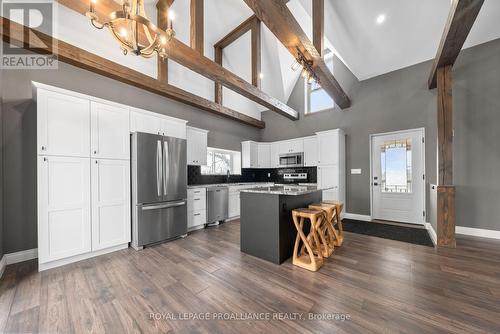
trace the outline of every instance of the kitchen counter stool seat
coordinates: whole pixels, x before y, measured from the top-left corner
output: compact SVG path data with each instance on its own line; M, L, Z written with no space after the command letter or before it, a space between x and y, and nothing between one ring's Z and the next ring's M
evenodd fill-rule
M292 217L297 230L297 234L294 247L292 264L311 271L318 271L321 267L324 261L321 249L322 245L319 234L319 227L322 223L324 216L323 211L312 209L303 208L292 210ZM305 219L310 220L310 228L307 237L303 230ZM299 247L302 242L303 246L299 252Z

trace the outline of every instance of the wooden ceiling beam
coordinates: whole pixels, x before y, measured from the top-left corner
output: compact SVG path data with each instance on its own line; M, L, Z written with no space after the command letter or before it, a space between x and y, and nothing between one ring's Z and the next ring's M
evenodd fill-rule
M257 103L290 119L295 120L299 118L299 113L284 103L264 92L215 62L206 57L174 38L164 46L168 58L191 70L216 82ZM57 0L62 4L84 15L88 8L81 5L84 0ZM106 2L106 7L100 7L96 6L96 13L105 17L111 11L119 10L120 6L112 0L102 0Z
M265 127L265 123L261 121L220 105L171 85L161 82L156 79L122 65L96 55L60 40L53 39L52 37L4 18L0 16L2 38L6 43L10 43L38 53L43 53L42 47L51 49L54 44L57 43L55 50L58 60L69 64L139 88L210 112L216 115L232 119L244 124L250 125L261 129ZM37 38L24 39L25 33L29 34ZM28 44L32 41L37 45Z
M312 3L312 10L313 32L313 44L316 49L321 56L324 57L324 18L325 14L324 9L324 0L314 0Z
M453 0L448 18L432 68L428 82L429 89L436 89L437 81L437 74L438 68L450 65L453 66L470 32L483 4L485 0Z
M227 34L224 37L214 44L214 48L224 48L231 44L239 38L246 33L251 30L255 23L258 18L254 15L253 15L247 19Z
M331 72L321 56L300 26L286 5L286 2L274 0L244 0L247 5L252 9L255 14L273 33L289 51L297 59L299 51L309 60L313 62L313 70L319 78L320 84L325 91L332 97L337 105L343 109L350 107L351 101Z
M190 7L190 43L191 47L197 51L202 55L204 54L204 0L191 0Z

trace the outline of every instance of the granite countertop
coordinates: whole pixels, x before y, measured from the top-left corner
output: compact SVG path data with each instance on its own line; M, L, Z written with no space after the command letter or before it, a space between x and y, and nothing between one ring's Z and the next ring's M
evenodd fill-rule
M189 189L198 188L219 187L241 186L251 186L249 187L263 185L272 184L272 182L241 182L239 183L225 183L209 184L189 185L186 187Z
M265 187L260 187L249 189L242 190L239 192L252 193L272 194L281 195L290 195L294 196L308 194L313 193L318 191L327 190L327 189L318 188L318 186L314 185L307 185L302 186L292 185L287 186L283 185L277 185L273 186Z

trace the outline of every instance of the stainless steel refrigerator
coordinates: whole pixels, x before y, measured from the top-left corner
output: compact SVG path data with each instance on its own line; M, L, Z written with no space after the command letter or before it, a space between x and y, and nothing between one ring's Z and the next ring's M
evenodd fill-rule
M152 244L182 236L187 233L187 189L186 140L177 138L138 132L133 134L131 139L132 169L132 246L136 249L140 249L146 245Z

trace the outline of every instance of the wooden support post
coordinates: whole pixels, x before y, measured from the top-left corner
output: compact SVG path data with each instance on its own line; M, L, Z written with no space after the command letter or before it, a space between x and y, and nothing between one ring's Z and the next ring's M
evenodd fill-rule
M219 83L215 82L215 102L222 105L223 99L223 86ZM222 66L223 49L220 47L215 47L214 51L215 55L215 62L220 65Z
M190 25L190 43L191 47L197 51L202 55L204 54L204 0L191 0L190 9L191 22Z
M172 2L159 1L156 6L157 6L157 24L159 28L163 30L167 29L168 25L168 9ZM157 63L157 78L160 82L164 83L168 83L168 58L162 58L158 56Z
M455 186L449 185L443 185L441 186L437 186L437 245L441 247L449 247L454 248L456 247L455 232Z
M322 58L324 55L324 0L314 0L312 3L312 9L313 31L313 44L317 51Z
M261 72L261 21L255 18L251 31L251 36L252 70L252 84L260 89L261 87L261 80L260 76Z
M453 112L452 89L453 80L452 73L452 66L450 65L438 69L437 74L438 96L438 165L438 185L453 185Z
M437 69L438 109L438 150L437 154L438 164L437 212L437 232L438 246L449 247L456 247L455 236L455 187L453 184L453 115L452 86L453 82L452 71L452 65L448 65Z

